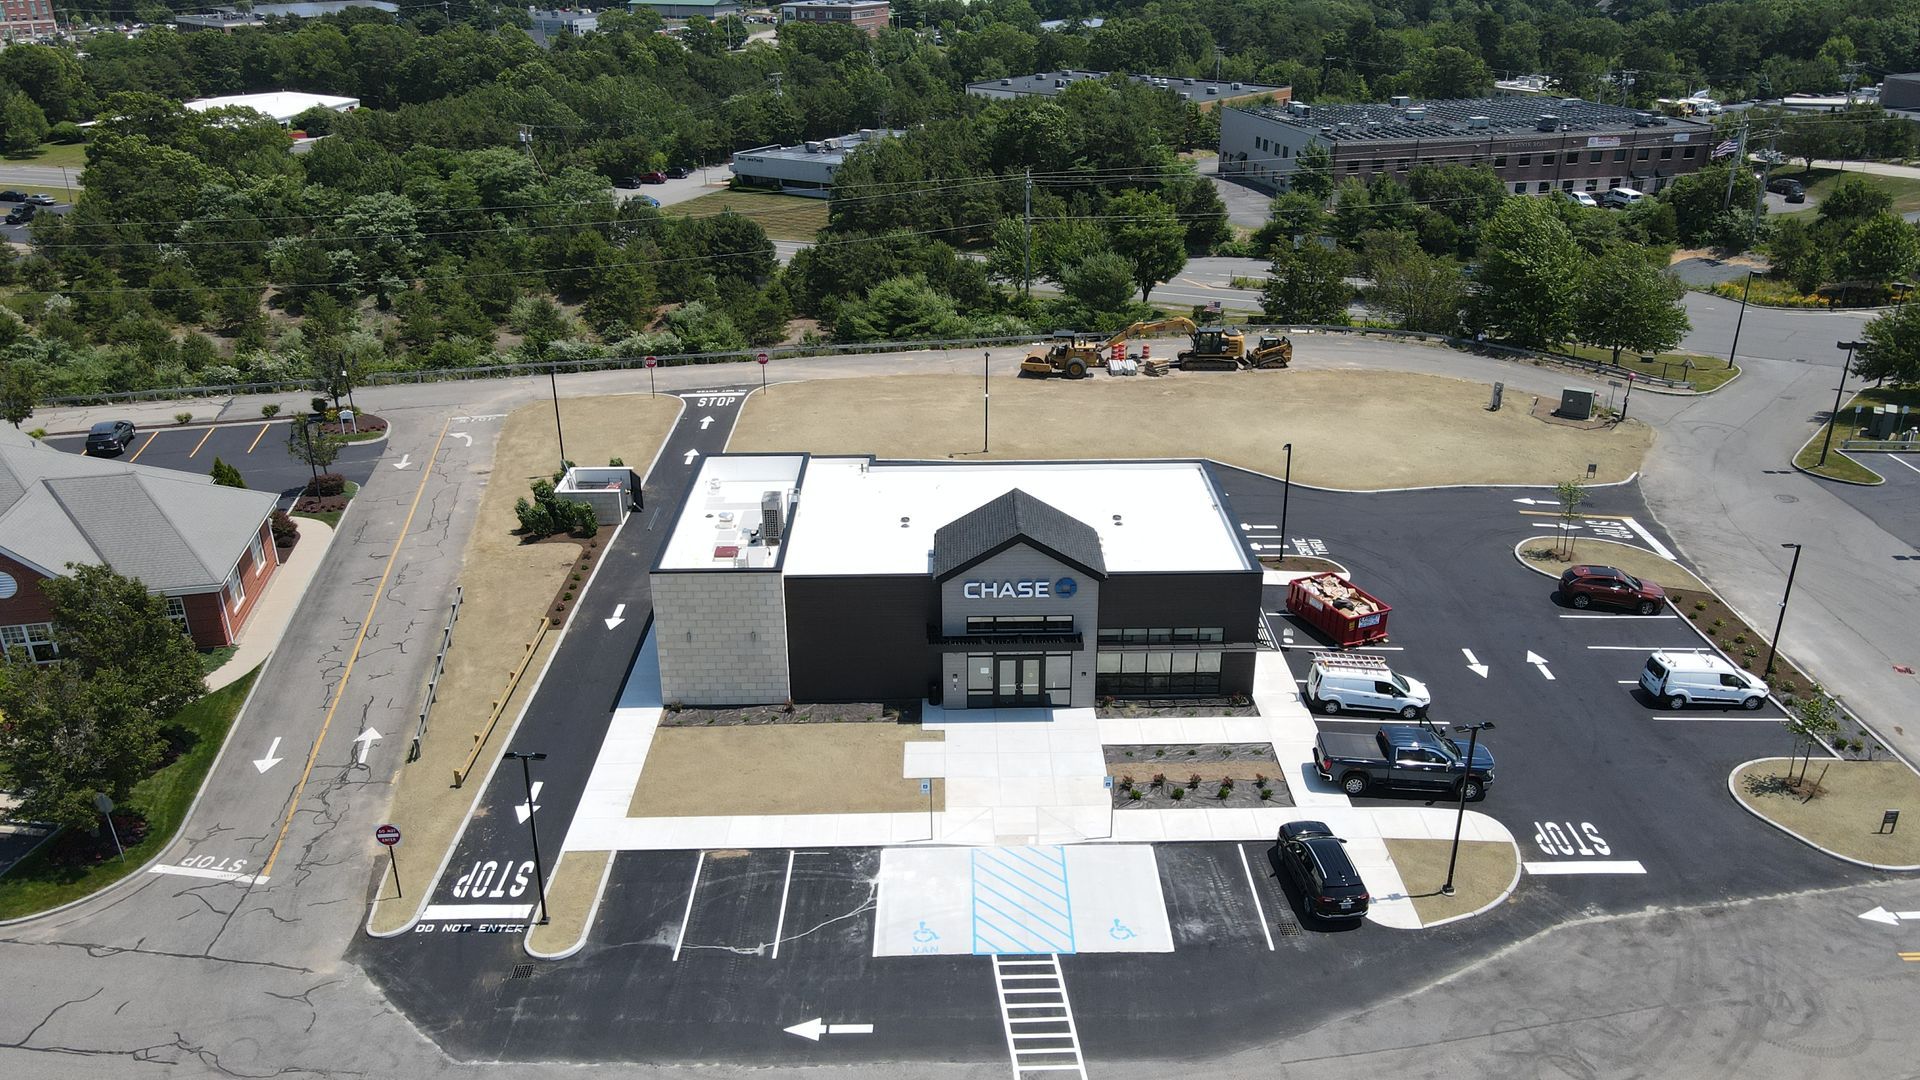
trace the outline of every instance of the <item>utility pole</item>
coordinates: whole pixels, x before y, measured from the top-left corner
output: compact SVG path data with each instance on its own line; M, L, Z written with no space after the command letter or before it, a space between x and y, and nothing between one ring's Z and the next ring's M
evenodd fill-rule
M1031 204L1032 188L1031 171L1029 167L1025 172L1025 204L1023 217L1025 230L1025 249L1023 257L1023 296L1030 298L1031 274L1031 245L1032 239L1031 216Z
M1854 92L1859 73L1864 66L1863 62L1853 61L1847 63L1846 83L1847 87L1846 102L1846 107L1851 108L1854 103Z
M1736 178L1744 165L1748 128L1747 120L1742 119L1736 149L1729 165L1729 173L1725 195L1723 199L1723 211L1730 208Z

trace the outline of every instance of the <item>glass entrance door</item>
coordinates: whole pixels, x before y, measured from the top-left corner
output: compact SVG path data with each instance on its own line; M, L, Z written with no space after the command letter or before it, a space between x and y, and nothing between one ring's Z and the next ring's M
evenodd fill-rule
M996 673L994 703L995 707L1016 707L1037 706L1047 704L1043 684L1042 656L1000 656L996 658Z

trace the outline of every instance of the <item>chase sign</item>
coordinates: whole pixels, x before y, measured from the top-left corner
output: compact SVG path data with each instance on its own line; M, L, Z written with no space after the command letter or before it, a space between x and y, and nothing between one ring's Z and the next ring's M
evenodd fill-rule
M985 580L971 580L963 583L963 596L967 599L1033 599L1070 598L1077 592L1077 583L1072 577L1063 577L1055 581L1031 579L999 581Z

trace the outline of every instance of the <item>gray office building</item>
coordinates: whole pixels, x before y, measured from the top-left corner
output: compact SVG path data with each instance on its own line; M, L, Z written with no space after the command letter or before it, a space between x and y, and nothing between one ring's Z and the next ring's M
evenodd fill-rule
M1514 194L1582 191L1594 193L1628 186L1649 194L1709 162L1715 141L1711 125L1577 99L1546 100L1509 97L1416 102L1403 97L1386 104L1265 106L1228 109L1222 112L1219 175L1267 192L1285 191L1302 150L1316 145L1329 151L1335 181L1390 175L1404 181L1410 168L1420 164L1490 166Z
M1223 104L1251 103L1260 100L1283 105L1291 99L1291 87L1187 77L1172 77L1135 74L1124 76L1130 80L1163 89L1207 109ZM969 83L966 88L968 95L991 99L1006 99L1056 96L1076 82L1107 79L1112 73L1096 71L1060 70Z
M736 152L729 168L743 184L807 197L830 198L835 175L849 152L876 139L897 135L902 132L886 129L864 129L848 135L790 146L771 146Z

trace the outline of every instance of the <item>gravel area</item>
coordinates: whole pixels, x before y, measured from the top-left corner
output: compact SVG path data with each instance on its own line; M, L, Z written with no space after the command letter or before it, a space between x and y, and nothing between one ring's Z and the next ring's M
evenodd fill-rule
M808 704L774 704L722 707L683 706L676 710L670 707L663 715L660 727L690 728L859 723L900 723L917 725L920 720L920 701L886 703L872 702Z
M1096 716L1103 719L1126 718L1199 717L1247 717L1259 715L1257 707L1245 699L1214 698L1202 699L1183 698L1166 700L1154 699L1130 699L1112 700L1097 707Z

